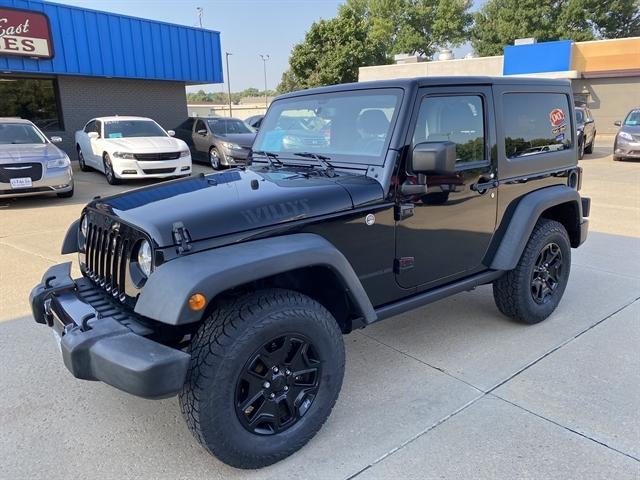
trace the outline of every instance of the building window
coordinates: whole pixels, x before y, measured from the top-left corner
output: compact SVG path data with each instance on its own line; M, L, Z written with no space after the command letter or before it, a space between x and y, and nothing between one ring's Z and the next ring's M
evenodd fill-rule
M567 96L563 94L535 93L510 93L503 96L503 109L505 137L505 150L508 158L524 157L569 149L572 145L572 136L569 100Z
M0 117L18 117L30 120L44 131L63 131L56 80L50 79L15 78L0 77Z

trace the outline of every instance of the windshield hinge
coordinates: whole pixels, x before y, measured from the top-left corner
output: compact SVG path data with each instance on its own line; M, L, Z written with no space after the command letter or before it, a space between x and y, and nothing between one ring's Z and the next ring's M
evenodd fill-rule
M172 230L173 238L176 245L178 254L183 254L183 253L191 250L191 239L190 235L188 231L184 226L182 222L173 223Z

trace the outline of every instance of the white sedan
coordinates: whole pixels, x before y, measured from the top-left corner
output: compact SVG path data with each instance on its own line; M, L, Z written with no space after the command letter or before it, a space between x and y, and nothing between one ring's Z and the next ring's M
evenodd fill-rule
M143 178L161 178L191 175L192 163L190 152L186 143L173 137L174 131L166 131L152 119L141 117L112 116L96 118L89 121L84 128L75 133L76 149L81 170L95 169L104 173L109 184L117 184L126 179Z

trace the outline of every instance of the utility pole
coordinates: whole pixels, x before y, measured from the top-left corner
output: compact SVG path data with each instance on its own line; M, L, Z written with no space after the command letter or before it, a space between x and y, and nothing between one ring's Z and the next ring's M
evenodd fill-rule
M229 115L231 118L232 114L232 109L231 88L230 78L229 67L229 56L233 53L225 52L226 59L227 77L228 91L229 111Z
M266 68L266 64L267 60L271 57L267 54L259 54L259 55L263 62L264 78L264 88L265 104L265 108L269 107L268 106L267 93L267 83Z
M202 21L203 12L203 8L201 7L196 7L197 14L200 28L203 28Z

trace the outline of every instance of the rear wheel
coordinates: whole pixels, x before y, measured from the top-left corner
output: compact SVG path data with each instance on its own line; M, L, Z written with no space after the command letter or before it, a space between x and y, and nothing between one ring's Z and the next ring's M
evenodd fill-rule
M272 464L292 454L306 444L322 426L335 404L343 379L345 358L342 334L334 318L323 306L307 296L290 290L270 289L250 293L220 302L201 326L190 345L191 361L185 384L180 396L181 410L192 433L205 448L227 464L240 468L258 468Z
M116 177L110 157L106 152L103 157L104 172L108 183L111 185L117 185L121 183L120 179Z
M571 259L571 249L568 235L563 225L556 221L540 218L537 223L515 269L508 272L493 283L493 292L496 305L503 314L523 323L532 324L541 322L553 312L561 300L569 278Z

